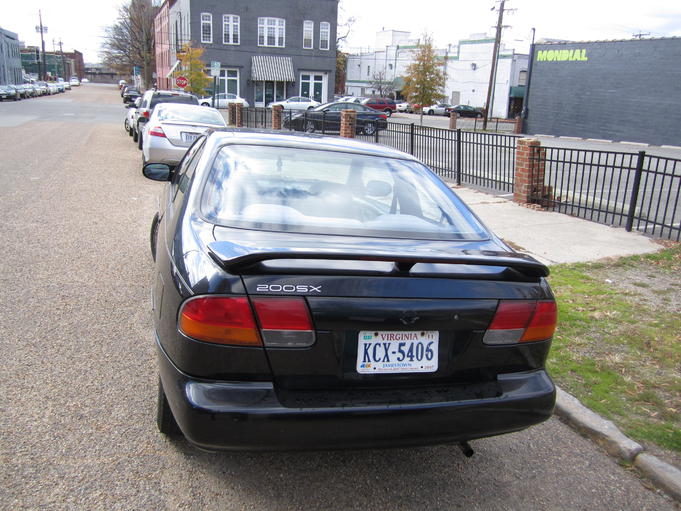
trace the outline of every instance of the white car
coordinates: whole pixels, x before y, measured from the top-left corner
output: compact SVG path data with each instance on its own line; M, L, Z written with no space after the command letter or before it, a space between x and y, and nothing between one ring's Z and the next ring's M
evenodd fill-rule
M357 103L359 104L367 98L351 96L345 96L338 100L338 102L344 102Z
M229 103L241 103L245 109L250 106L248 102L244 99L235 94L231 93L216 93L215 106L217 108L227 108ZM212 96L208 96L199 99L200 105L209 107L213 106L213 100Z
M137 97L134 102L127 103L127 111L126 118L124 122L124 128L132 138L133 134L133 125L136 111L139 107L141 103L141 97Z
M407 112L410 107L410 103L405 101L401 101L396 103L396 111L399 112Z
M143 165L150 162L177 165L193 142L204 132L209 129L226 127L226 123L221 113L216 109L203 106L173 103L160 103L154 109L148 122L144 124L142 140Z
M71 77L69 81L71 86L80 86L80 82L77 77Z
M81 81L81 83L89 83L89 79L85 78L84 77Z
M429 115L446 115L446 109L452 105L441 103L436 103L438 104L431 105L423 108L423 113Z
M300 96L292 97L282 101L273 102L268 105L268 109L276 105L280 105L286 110L290 110L299 111L308 110L315 107L319 106L321 103L314 100L310 98Z

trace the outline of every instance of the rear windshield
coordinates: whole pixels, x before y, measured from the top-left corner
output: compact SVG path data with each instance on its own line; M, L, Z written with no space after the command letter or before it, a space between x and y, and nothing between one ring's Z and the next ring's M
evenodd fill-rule
M223 147L214 160L201 197L201 210L207 221L230 227L312 234L329 234L418 239L476 240L489 238L488 233L450 189L420 163L400 159L342 153L338 152L262 146L235 145Z
M222 126L226 126L224 119L220 113L212 109L197 106L196 109L186 108L179 109L179 107L175 108L172 107L168 108L158 107L163 109L158 112L157 121L172 121L187 122L207 124Z
M152 96L150 108L153 108L156 104L163 103L173 103L194 104L198 105L198 100L195 96L183 95L161 95L157 96Z

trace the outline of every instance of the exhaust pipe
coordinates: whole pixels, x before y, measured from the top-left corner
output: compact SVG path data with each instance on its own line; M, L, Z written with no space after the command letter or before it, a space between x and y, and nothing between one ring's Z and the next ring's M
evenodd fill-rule
M473 449L467 441L460 441L458 445L464 455L468 458L472 457L474 455L474 451Z

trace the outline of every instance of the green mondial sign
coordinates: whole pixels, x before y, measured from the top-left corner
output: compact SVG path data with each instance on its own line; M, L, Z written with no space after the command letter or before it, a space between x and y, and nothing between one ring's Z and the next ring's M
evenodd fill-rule
M580 49L547 50L538 50L536 58L536 62L552 62L575 61L588 61L585 48Z

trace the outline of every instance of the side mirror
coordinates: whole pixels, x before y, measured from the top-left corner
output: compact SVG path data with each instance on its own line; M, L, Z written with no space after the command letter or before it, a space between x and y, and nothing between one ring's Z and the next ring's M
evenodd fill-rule
M143 175L147 178L151 180L158 181L169 181L171 177L172 170L170 166L166 164L160 163L149 163L143 166Z
M139 116L138 123L145 123L149 121L149 119L147 117L143 116Z

